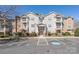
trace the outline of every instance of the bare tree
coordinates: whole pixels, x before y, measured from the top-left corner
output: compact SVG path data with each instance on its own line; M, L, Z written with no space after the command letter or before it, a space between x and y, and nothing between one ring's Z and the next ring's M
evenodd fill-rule
M7 21L8 19L14 17L12 16L16 14L16 7L18 6L12 6L14 5L10 6L0 6L0 23L2 23L4 30L4 37L6 35L6 31Z

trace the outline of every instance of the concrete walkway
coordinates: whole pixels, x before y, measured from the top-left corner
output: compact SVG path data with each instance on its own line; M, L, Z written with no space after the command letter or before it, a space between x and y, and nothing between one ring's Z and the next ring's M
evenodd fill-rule
M79 37L69 36L66 36L62 37L41 37L44 38L79 38ZM40 38L38 37L19 37L22 38Z

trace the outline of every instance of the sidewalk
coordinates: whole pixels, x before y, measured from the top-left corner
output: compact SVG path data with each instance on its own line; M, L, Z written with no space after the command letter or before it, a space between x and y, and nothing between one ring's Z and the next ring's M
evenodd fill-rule
M69 36L66 36L62 37L20 37L23 38L79 38L79 37Z
M72 36L68 36L60 37L50 37L52 36L47 37L43 36L45 37L41 37L37 36L38 37L19 37L22 38L60 38L58 39L63 38L79 38L79 37ZM7 37L9 38L0 38L1 39L10 39L12 37Z

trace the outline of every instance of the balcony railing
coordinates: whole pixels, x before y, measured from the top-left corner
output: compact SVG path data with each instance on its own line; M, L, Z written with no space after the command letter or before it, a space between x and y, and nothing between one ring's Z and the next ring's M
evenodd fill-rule
M62 29L62 26L56 26L57 29Z
M57 19L56 22L62 22L62 20L61 19Z
M57 26L57 28L61 28L61 26Z

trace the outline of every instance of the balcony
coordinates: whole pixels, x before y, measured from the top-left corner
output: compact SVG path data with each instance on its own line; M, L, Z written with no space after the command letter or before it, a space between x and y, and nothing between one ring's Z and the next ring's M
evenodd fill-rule
M60 17L56 17L56 22L62 22L62 18Z
M56 22L62 22L62 19L56 19Z
M57 29L61 29L61 26L56 26Z

